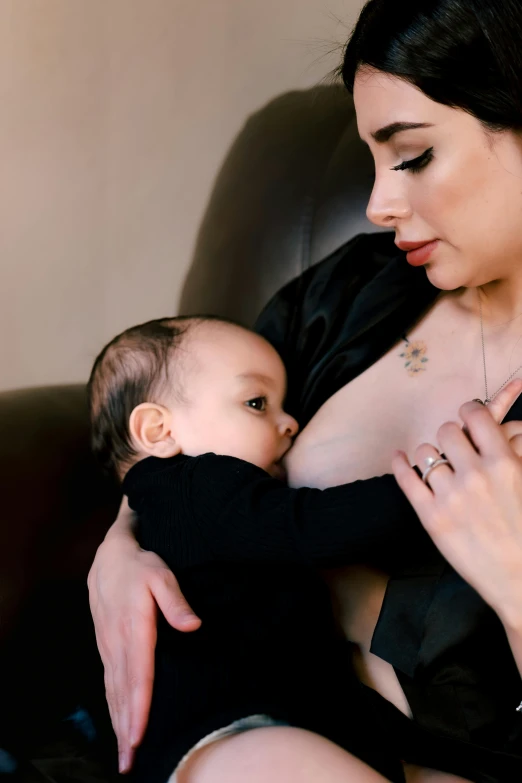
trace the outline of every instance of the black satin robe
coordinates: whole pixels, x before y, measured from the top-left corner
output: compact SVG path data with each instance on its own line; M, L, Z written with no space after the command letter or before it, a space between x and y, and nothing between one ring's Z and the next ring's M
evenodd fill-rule
M392 575L372 644L372 652L393 665L415 717L413 722L368 688L367 697L387 726L401 759L451 772L478 783L522 783L522 714L515 711L522 698L522 683L502 626L495 614L432 546L389 569ZM283 288L266 307L255 326L282 355L290 378L286 408L304 427L326 400L383 356L412 327L440 293L429 283L424 269L410 267L388 233L360 235ZM522 419L522 396L505 419Z

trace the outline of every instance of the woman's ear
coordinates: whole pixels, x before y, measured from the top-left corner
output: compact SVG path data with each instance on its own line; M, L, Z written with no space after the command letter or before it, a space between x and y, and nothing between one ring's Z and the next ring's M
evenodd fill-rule
M132 411L129 423L129 429L131 437L136 446L138 451L148 455L163 458L171 457L179 453L181 449L175 438L172 430L173 418L169 409L162 405L154 403L141 403Z

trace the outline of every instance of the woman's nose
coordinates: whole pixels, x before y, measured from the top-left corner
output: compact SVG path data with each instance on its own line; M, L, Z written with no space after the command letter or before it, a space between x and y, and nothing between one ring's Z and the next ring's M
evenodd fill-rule
M411 214L411 210L408 202L404 195L397 186L397 172L391 172L395 177L395 182L387 176L376 178L366 212L367 218L373 223L378 226L391 229L396 227L398 221L408 218Z
M296 435L299 428L297 421L291 416L285 413L284 412L280 425L280 431L282 436L286 436L292 438Z

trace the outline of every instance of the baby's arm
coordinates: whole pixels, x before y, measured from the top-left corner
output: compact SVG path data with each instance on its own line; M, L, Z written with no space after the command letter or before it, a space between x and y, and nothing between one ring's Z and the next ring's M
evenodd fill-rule
M321 490L308 488L293 489L270 477L263 470L235 458L205 455L199 458L193 471L191 494L194 499L193 518L205 532L206 542L216 559L231 559L282 562L306 562L321 567L359 563L381 563L391 550L424 536L414 511L390 475Z

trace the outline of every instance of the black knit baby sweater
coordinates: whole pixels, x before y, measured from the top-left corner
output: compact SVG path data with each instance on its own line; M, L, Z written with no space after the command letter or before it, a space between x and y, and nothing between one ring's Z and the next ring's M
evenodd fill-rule
M141 546L160 555L174 572L186 598L203 623L193 634L174 631L160 617L156 655L156 673L152 709L145 742L139 751L134 775L138 780L165 781L183 755L203 736L240 718L260 713L321 733L349 749L354 742L359 756L377 729L360 705L351 714L350 701L356 702L359 685L351 672L346 643L337 635L329 597L318 568L351 563L397 563L399 552L419 546L419 521L391 475L323 490L290 488L252 464L230 457L207 454L198 457L148 458L135 465L126 476L123 489L139 518L138 540ZM388 768L381 771L393 779L393 772Z

